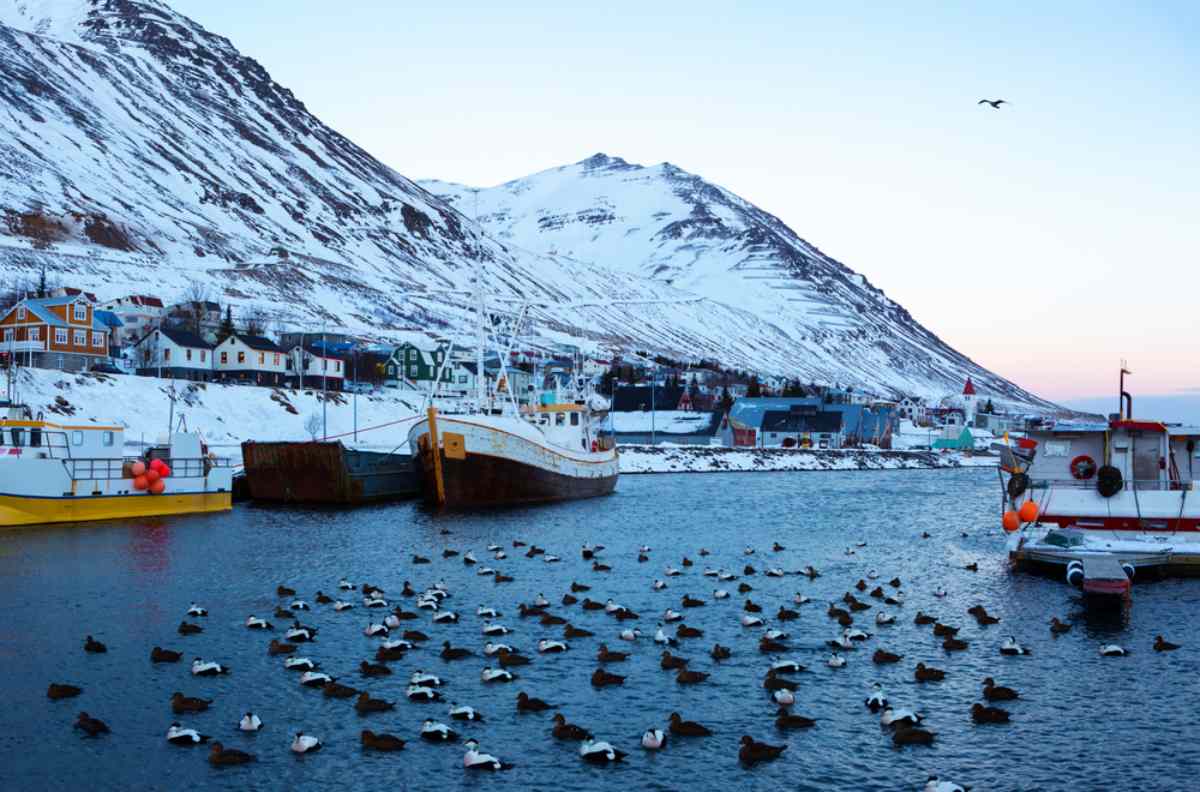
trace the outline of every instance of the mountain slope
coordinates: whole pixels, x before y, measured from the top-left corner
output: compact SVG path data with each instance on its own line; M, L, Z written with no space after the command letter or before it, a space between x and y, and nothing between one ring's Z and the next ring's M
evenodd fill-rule
M985 390L1031 404L1036 398L983 370L943 345L859 277L802 243L778 221L739 199L669 166L645 170L603 157L570 168L607 178L654 172L646 202L673 194L673 204L647 211L619 193L608 207L593 194L571 195L584 180L564 170L563 188L543 198L561 203L513 208L559 235L551 246L518 225L508 229L489 213L485 232L456 207L464 192L447 188L450 204L395 172L314 117L295 96L226 40L153 0L11 0L0 4L0 279L28 279L45 263L59 281L108 295L147 290L175 300L196 282L236 310L259 307L283 324L394 336L406 331L464 333L468 299L460 295L478 274L495 295L560 306L532 309L534 340L641 349L683 358L711 357L732 366L889 392L945 393L970 374ZM749 287L752 267L781 280L804 303L779 298L786 288ZM616 233L624 234L630 263L620 254ZM729 271L741 273L739 282L720 283Z

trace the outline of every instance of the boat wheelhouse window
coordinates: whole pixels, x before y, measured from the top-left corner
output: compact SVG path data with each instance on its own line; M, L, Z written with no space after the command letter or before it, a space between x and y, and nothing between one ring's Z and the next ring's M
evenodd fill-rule
M41 428L35 427L30 429L30 447L41 447L42 443L42 432Z
M102 445L107 446L113 446L114 444L115 436L113 431L104 431L101 436L102 438Z
M555 426L564 426L566 421L566 417L564 413L556 413L555 418Z
M12 446L24 446L23 430L19 428L12 428Z
M544 413L539 416L538 423L543 426L548 425L549 420L549 416Z
M79 446L83 445L83 432L78 430L72 432L72 445Z
M580 421L579 413L573 411L570 415L571 426L578 426Z

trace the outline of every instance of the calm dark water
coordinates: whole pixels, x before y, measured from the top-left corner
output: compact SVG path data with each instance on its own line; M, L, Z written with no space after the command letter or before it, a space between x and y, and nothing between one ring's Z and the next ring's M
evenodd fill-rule
M624 476L615 496L595 501L483 515L433 516L412 503L343 513L239 506L231 515L51 528L0 534L0 788L176 789L405 788L597 789L619 783L631 789L920 789L931 771L981 790L1194 788L1199 642L1191 625L1200 595L1200 581L1138 585L1129 619L1086 620L1063 583L1009 573L997 527L994 470L951 471ZM241 626L248 613L269 617L281 582L311 601L318 588L332 595L341 576L383 586L395 602L405 578L419 588L443 579L454 595L446 602L464 617L456 626L409 621L435 640L398 663L391 678L363 680L356 667L379 643L360 634L369 612L317 606L301 619L320 628L319 640L305 652L346 683L399 703L395 712L359 718L351 705L303 688L264 650L270 636ZM796 711L821 720L815 729L784 734L773 727L774 708L759 684L770 660L756 651L757 632L740 627L742 596L687 612L687 622L707 632L678 651L713 677L698 687L680 687L658 665L659 649L650 640L658 615L686 592L708 598L717 581L700 576L705 563L741 571L744 546L757 547L751 597L771 615L798 590L814 599L787 628L796 658L812 667L800 680ZM483 658L445 664L435 654L441 640L481 650L479 603L494 605L516 632L505 640L532 652L538 637L561 637L561 630L518 618L515 605L540 593L598 638L577 640L565 655L536 656L515 684L484 687L478 680ZM837 633L823 609L870 569L902 578L908 598L892 627L876 628L869 610L864 627L877 635L838 672L824 667L824 641ZM461 747L422 744L416 737L425 716L448 720L445 707L404 701L404 682L416 667L445 675L447 696L482 710L486 724L454 726L517 767L495 776L464 773ZM211 711L179 719L259 758L249 767L211 768L204 749L175 748L164 741L174 691L216 699ZM596 769L580 763L576 745L551 740L549 714L515 714L518 689L560 705L566 716L630 753L623 765ZM883 682L892 702L921 710L938 737L934 747L897 750L861 703L873 681ZM602 613L557 605L572 580L589 583L593 599L613 598L640 613L645 637L635 646L617 640L618 622ZM1022 691L1009 726L974 727L967 713L986 675ZM665 727L673 709L716 730L713 738L673 741L660 753L645 753L638 744L645 727ZM193 679L186 664L151 666L147 655L155 643L229 664L235 671L226 679ZM609 669L629 676L625 687L593 690L588 683L600 639L636 656ZM919 608L960 626L971 650L947 657L928 630L911 624ZM736 760L742 733L790 746L783 759L747 771ZM357 735L364 726L411 740L401 754L363 753ZM468 551L516 578L502 586L440 553L446 547ZM182 637L174 631L192 599L210 609L203 635ZM112 735L86 740L70 727L81 708L109 722ZM697 562L663 592L651 591L651 581L685 554ZM578 552L584 541L604 544L612 573L594 573ZM326 741L323 752L296 758L287 748L299 728ZM510 546L516 537L563 555L559 565L526 558ZM764 578L766 564L797 570L809 562L823 570L823 578ZM948 670L946 682L917 686L911 678L917 660ZM86 690L78 699L51 703L44 694L50 681L75 683ZM997 646L1010 633L1034 649L1031 658L1001 658ZM259 712L267 726L256 736L241 735L234 726L246 708ZM1004 621L980 629L964 610L979 601ZM1050 616L1075 617L1076 629L1055 641L1046 626ZM878 645L905 656L897 666L874 666L869 656ZM716 667L706 654L715 639L734 648L734 658ZM1134 650L1126 659L1101 659L1096 649L1111 640ZM1158 631L1186 646L1171 655L1149 650ZM81 646L87 632L108 644L107 655L86 655ZM492 541L507 547L509 559L494 563L484 549ZM636 547L651 545L651 563L636 563ZM411 566L413 552L434 559L428 566ZM843 551L858 540L868 544L849 557ZM938 583L950 592L944 600L931 596Z

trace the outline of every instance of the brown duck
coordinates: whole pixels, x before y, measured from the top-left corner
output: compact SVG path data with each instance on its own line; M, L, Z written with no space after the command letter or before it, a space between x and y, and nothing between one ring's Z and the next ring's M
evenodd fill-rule
M107 648L105 644L96 640L90 635L86 636L84 648L87 653L107 653Z
M996 685L992 677L988 677L983 680L983 696L988 701L1004 701L1015 700L1019 698L1019 693L1014 689Z
M567 624L567 620L561 617L546 613L540 618L539 623L543 626L558 626Z
M898 726L892 737L893 744L897 746L912 745L931 745L934 741L936 734L930 731L912 726L905 722Z
M210 752L208 758L209 763L216 766L223 766L243 764L254 761L255 757L251 754L235 749L226 749L221 742L211 742Z
M1071 630L1073 625L1061 622L1057 617L1052 617L1050 623L1050 631L1052 635L1056 636L1067 633Z
M152 663L173 662L178 662L181 658L183 652L174 651L156 646L152 648L150 658Z
M926 614L919 610L914 619L914 624L923 626L936 623L937 621L937 617Z
M582 741L592 737L591 733L579 726L568 722L562 713L556 713L553 718L552 736L556 739L574 741Z
M1157 635L1153 647L1155 652L1173 651L1181 647L1179 644L1172 643L1165 640L1162 635Z
M787 651L787 646L781 642L768 639L764 636L759 643L759 652L766 654L775 654Z
M672 670L685 669L688 663L687 659L677 656L672 655L669 651L665 650L661 654L660 667L664 670Z
M563 606L570 606L576 604L579 599L568 593L563 595L561 602Z
M579 593L589 591L591 587L585 584L572 581L570 588L571 593Z
M602 610L605 608L605 604L592 600L589 598L585 598L582 602L581 607L585 610Z
M213 701L194 697L187 697L179 692L174 692L170 701L173 712L177 714L201 712L207 710Z
M176 631L181 635L188 635L197 634L203 632L203 628L199 625L187 623L186 621L182 621Z
M518 712L539 712L548 710L554 708L550 704L538 698L530 697L524 692L519 692L517 696L517 708Z
M865 591L868 587L867 583L863 579L859 579L855 586L856 589L861 592Z
M781 676L773 669L768 671L763 683L763 686L767 691L786 690L794 691L797 687L797 683Z
M278 597L291 597L296 595L296 591L289 587L282 585L278 585L276 591Z
M669 717L669 732L674 735L692 737L710 736L714 733L711 730L697 722L683 720L681 716L678 712L672 712Z
M391 675L391 669L384 665L370 663L365 660L360 663L360 671L364 677L375 677Z
M744 606L744 611L752 613L759 613L762 611L762 607L756 603L749 599L746 599Z
M598 661L602 663L621 662L626 661L628 657L628 653L620 652L614 652L609 650L606 644L602 643L599 648L597 656Z
M752 586L744 582L738 584L737 590L739 594L744 594L749 592L753 590Z
M691 596L685 594L682 598L682 607L686 608L703 607L706 603L702 600L690 597Z
M464 659L474 654L469 649L452 647L448 641L444 641L442 649L439 656L444 660L450 661Z
M355 703L355 709L360 715L391 710L395 707L394 703L379 699L372 699L367 692L360 692Z
M284 619L292 617L293 613L288 609L287 609L277 605L273 613L274 617Z
M885 595L884 591L881 587L877 586L872 590L869 594L872 598L883 599Z
M81 694L82 688L73 685L61 683L50 683L48 688L47 695L50 700L58 700L75 697Z
M421 631L415 630L407 630L402 633L402 639L411 642L423 642L429 640L429 636Z
M380 662L386 662L402 660L406 657L406 649L402 646L398 646L387 648L381 646L378 647L375 655L375 659Z
M506 650L500 650L496 655L498 663L502 668L506 668L520 666L529 665L531 661L530 658L517 652L510 652Z
M93 737L110 731L107 725L102 721L92 717L86 712L80 712L74 725L77 728L85 732L88 736Z
M959 628L943 624L939 622L933 626L933 634L937 637L955 637L959 631Z
M877 648L872 657L872 661L877 664L886 664L895 663L901 660L902 656L887 651L881 648Z
M582 628L578 628L572 625L568 624L564 626L564 638L569 639L591 637L595 636L593 632Z
M969 645L967 642L953 637L947 637L943 642L942 646L945 651L949 652L966 650Z
M710 656L715 660L720 660L729 659L732 655L731 649L728 647L716 643L710 652Z
M676 630L676 636L681 639L688 638L699 638L704 636L703 630L691 627L681 623L678 626Z
M325 683L322 689L324 697L340 699L347 699L355 697L359 694L358 690L332 680Z
M971 716L974 723L979 724L999 724L1008 723L1010 719L1010 713L1002 708L985 706L979 703L975 703L971 709Z
M760 762L777 759L786 749L786 745L775 746L754 741L750 736L746 735L740 739L739 760L746 765L753 765Z
M405 741L392 735L384 733L377 734L369 730L363 730L361 733L361 742L364 749L383 751L397 751L402 750L405 746Z
M815 725L816 721L811 718L799 715L792 714L784 707L780 707L775 721L776 727L783 730L805 728L809 728Z
M295 652L297 647L293 644L282 642L277 639L271 639L268 649L268 656L275 656L283 654L291 654Z
M800 614L796 610L791 610L781 606L778 611L776 617L777 621L790 621L798 619Z
M918 663L915 670L915 678L917 682L924 682L943 681L945 677L945 672L939 669L925 666L925 663Z
M606 672L604 669L599 668L594 671L591 677L591 685L596 688L601 688L614 685L622 685L627 677Z

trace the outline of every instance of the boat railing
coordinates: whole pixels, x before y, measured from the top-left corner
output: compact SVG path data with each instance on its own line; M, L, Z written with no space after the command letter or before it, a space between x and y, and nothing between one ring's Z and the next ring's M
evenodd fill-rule
M142 460L138 458L113 458L79 458L63 459L62 462L71 480L113 480L128 478L127 464ZM163 460L170 466L171 477L197 478L206 476L211 468L217 467L230 468L233 464L229 458L179 458Z
M1157 479L1126 479L1123 483L1125 489L1134 489L1140 492L1153 491L1196 491L1196 482L1190 481L1165 481ZM1094 490L1096 486L1095 479L1081 480L1072 478L1068 479L1043 479L1031 481L1031 487L1035 489L1073 489Z

